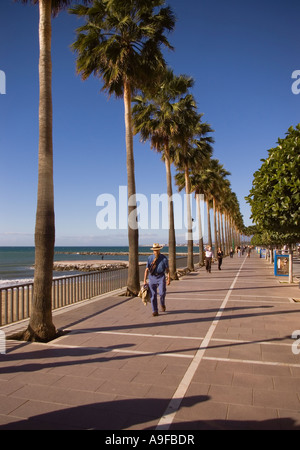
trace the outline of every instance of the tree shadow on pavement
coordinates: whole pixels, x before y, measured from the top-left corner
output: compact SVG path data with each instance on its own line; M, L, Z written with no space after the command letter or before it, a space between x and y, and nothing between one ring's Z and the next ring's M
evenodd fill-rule
M46 413L35 415L26 419L19 419L13 416L5 416L7 423L0 425L0 430L128 430L128 432L135 430L155 430L159 421L167 407L170 399L146 398L119 399L113 401L90 404L74 407L56 404L51 407L57 409ZM187 420L176 420L170 426L170 430L279 430L300 430L300 426L294 419L288 417L284 418L277 418L261 421L257 420ZM185 409L187 419L189 415L188 408L200 408L203 403L209 401L211 397L204 395L186 397L179 411L182 419L182 409ZM216 403L216 416L218 416L217 405Z

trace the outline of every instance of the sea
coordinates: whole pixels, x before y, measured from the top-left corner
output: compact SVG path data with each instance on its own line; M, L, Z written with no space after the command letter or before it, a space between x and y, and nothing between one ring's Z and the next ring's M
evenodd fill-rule
M0 288L25 283L29 283L33 281L34 273L35 251L34 247L0 247ZM93 260L102 259L102 257L99 253L121 253L114 255L103 255L103 260L121 260L128 261L128 255L122 253L129 253L129 247L104 247L55 247L55 252L54 261L68 261ZM146 261L148 256L141 253L151 253L150 247L139 247L139 258L140 262ZM58 272L54 271L52 275L56 278L79 273L74 271L70 272ZM187 247L181 246L176 249L181 253L187 253ZM168 252L168 247L164 247L163 252ZM96 252L98 254L80 254Z

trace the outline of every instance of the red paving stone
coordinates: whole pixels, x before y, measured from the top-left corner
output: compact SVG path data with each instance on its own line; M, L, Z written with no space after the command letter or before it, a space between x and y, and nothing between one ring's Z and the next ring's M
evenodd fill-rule
M284 429L300 429L300 355L292 353L292 333L300 328L299 317L300 304L290 300L300 295L298 285L282 284L276 279L269 263L252 253L251 258L225 258L220 272L214 263L211 275L202 268L172 283L168 288L167 311L156 317L152 317L150 306L145 307L139 298L126 298L113 293L54 313L54 321L57 327L69 331L64 336L48 344L26 343L7 341L7 354L0 356L0 429L71 429L137 430ZM7 335L10 329L3 327Z

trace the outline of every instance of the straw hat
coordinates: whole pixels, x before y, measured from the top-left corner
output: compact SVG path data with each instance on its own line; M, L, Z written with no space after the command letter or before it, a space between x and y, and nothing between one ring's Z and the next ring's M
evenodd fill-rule
M150 249L153 250L159 250L163 248L163 246L162 246L158 243L154 243L152 248Z

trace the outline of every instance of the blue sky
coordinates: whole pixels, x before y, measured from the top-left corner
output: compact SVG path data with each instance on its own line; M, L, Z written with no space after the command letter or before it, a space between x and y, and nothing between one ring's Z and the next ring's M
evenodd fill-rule
M292 73L300 68L300 1L294 0L168 0L177 17L175 31L168 37L176 51L165 53L166 60L177 74L185 73L192 76L196 82L192 92L198 104L198 110L214 130L214 154L231 174L230 179L233 191L237 194L245 224L250 225L250 210L244 199L251 188L254 173L261 165L260 159L267 156L267 150L276 145L278 137L284 137L289 127L299 122L300 96L292 93ZM114 196L119 209L119 186L127 185L125 142L124 109L122 100L109 99L101 91L101 82L93 77L84 82L75 73L75 55L69 50L79 23L77 18L64 12L53 20L52 57L53 62L54 164L56 229L56 245L127 245L127 230L100 230L95 221L101 208L95 204L98 196L106 193ZM38 138L38 7L14 3L10 0L0 0L0 69L6 75L6 95L0 95L0 245L33 245L36 206ZM150 194L166 193L165 168L158 155L151 151L148 143L140 144L138 135L134 142L137 192L146 196L150 200ZM157 241L167 242L167 231L148 228L140 231L140 243L147 245ZM183 228L177 232L177 242L184 242L185 232Z

